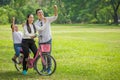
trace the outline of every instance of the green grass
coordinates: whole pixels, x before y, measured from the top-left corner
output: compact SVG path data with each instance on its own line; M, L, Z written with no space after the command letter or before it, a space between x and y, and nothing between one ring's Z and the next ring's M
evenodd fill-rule
M120 27L115 26L97 25L86 25L73 24L69 25L53 25L52 29L53 41L52 54L56 60L57 62L57 69L55 73L53 75L49 76L41 76L39 75L32 69L29 70L27 75L25 76L23 75L19 72L17 72L11 60L11 58L14 54L13 45L12 40L11 31L8 25L1 25L0 28L0 54L0 79L3 80L118 80L120 79L119 75L120 77Z

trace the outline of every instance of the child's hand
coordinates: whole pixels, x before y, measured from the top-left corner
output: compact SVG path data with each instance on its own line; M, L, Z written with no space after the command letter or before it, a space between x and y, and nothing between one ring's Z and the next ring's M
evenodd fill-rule
M12 21L15 22L15 17L12 17Z
M15 17L13 17L12 19L14 22L15 18Z
M15 17L12 17L12 23L14 26L15 21Z

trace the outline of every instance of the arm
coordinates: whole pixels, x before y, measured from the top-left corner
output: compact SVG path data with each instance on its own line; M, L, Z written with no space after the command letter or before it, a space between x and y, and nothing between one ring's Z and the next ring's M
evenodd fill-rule
M15 21L15 17L13 17L12 20L12 24L11 27L13 33L14 31Z
M54 16L58 16L58 10L57 5L54 5Z
M23 28L25 36L28 37L33 38L35 35L36 34L32 34L28 32L27 27L25 24Z
M49 17L47 18L50 23L56 20L58 16L58 10L57 5L54 5L54 16Z

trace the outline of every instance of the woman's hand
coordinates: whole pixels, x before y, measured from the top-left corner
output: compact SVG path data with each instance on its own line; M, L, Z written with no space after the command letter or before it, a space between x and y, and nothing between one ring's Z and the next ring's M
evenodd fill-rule
M37 37L37 34L36 33L35 35L30 37L33 39Z

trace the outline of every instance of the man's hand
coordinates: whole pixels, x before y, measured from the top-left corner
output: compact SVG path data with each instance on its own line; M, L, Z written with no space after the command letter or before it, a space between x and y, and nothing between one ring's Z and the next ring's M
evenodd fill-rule
M54 5L54 9L57 9L57 5Z
M57 5L54 5L54 15L57 16L58 14L58 9Z

